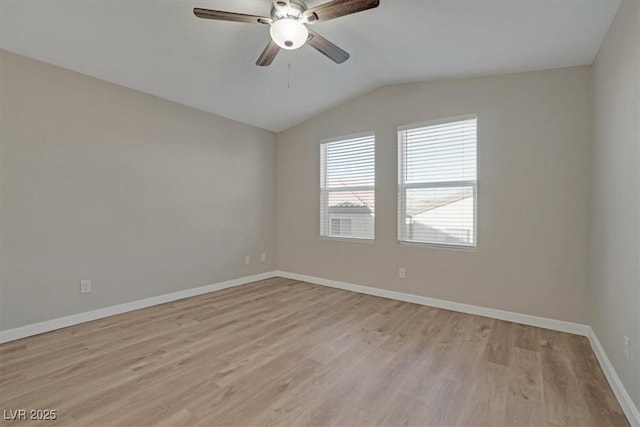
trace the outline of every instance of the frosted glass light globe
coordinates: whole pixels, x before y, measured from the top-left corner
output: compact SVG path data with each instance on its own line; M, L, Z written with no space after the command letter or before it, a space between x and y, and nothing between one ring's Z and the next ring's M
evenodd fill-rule
M280 47L284 49L293 50L299 48L307 41L308 35L308 31L305 25L294 19L285 18L275 21L270 28L270 34L274 42Z

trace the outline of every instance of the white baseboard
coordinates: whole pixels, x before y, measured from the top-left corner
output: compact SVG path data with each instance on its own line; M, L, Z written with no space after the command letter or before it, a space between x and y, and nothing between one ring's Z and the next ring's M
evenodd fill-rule
M216 291L274 277L276 273L272 271L230 280L213 284L143 299L139 300L76 314L8 330L0 331L0 343L4 343L70 326L140 309Z
M438 299L382 289L321 278L283 271L274 272L278 276L360 293L372 295L402 301L459 312L503 320L538 327L585 336L587 337L590 329L588 325L569 322L507 311Z
M595 333L591 327L589 327L589 333L587 336L590 342L592 348L608 381L630 424L635 427L640 427L640 412L632 400L630 396L613 367Z

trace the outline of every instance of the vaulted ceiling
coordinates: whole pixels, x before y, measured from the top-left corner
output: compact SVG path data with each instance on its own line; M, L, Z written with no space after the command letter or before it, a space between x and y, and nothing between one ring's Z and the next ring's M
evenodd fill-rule
M618 0L382 0L379 8L314 25L314 29L350 53L352 57L343 65L336 65L308 46L295 51L282 51L270 67L256 67L254 63L269 39L268 26L204 20L193 17L192 8L200 7L268 16L271 0L1 0L0 5L0 48L269 130L280 131L353 97L385 84L455 77L473 76L573 66L592 63L619 4ZM308 0L308 6L318 5L325 0Z

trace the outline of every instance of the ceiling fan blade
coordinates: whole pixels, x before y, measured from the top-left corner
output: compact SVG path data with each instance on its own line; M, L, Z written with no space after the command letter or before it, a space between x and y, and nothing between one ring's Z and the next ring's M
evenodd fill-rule
M347 15L378 7L380 2L379 0L334 0L309 9L304 14L307 18L309 23L316 22L326 21Z
M198 18L229 21L246 23L265 24L269 24L272 22L271 18L252 15L231 12L197 8L193 8L193 12Z
M307 42L308 44L333 61L338 64L342 63L349 59L350 55L345 51L339 47L318 34L314 31L308 28L309 34L309 38Z
M279 52L281 48L271 39L268 44L264 50L261 54L256 63L256 65L261 66L269 66L273 61Z

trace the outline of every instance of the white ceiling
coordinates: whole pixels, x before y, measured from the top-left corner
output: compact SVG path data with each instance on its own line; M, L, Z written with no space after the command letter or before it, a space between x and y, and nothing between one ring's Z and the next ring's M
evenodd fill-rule
M121 85L273 131L280 131L353 97L385 84L452 77L483 75L572 66L592 63L619 4L619 0L382 0L379 8L315 25L315 30L351 53L351 59L342 65L336 65L308 46L292 52L281 51L271 67L256 67L254 63L269 39L268 26L197 19L192 13L193 6L268 16L271 0L1 0L0 5L0 48L8 50ZM308 0L309 7L319 4L325 0ZM287 88L289 63L291 64L289 89Z

